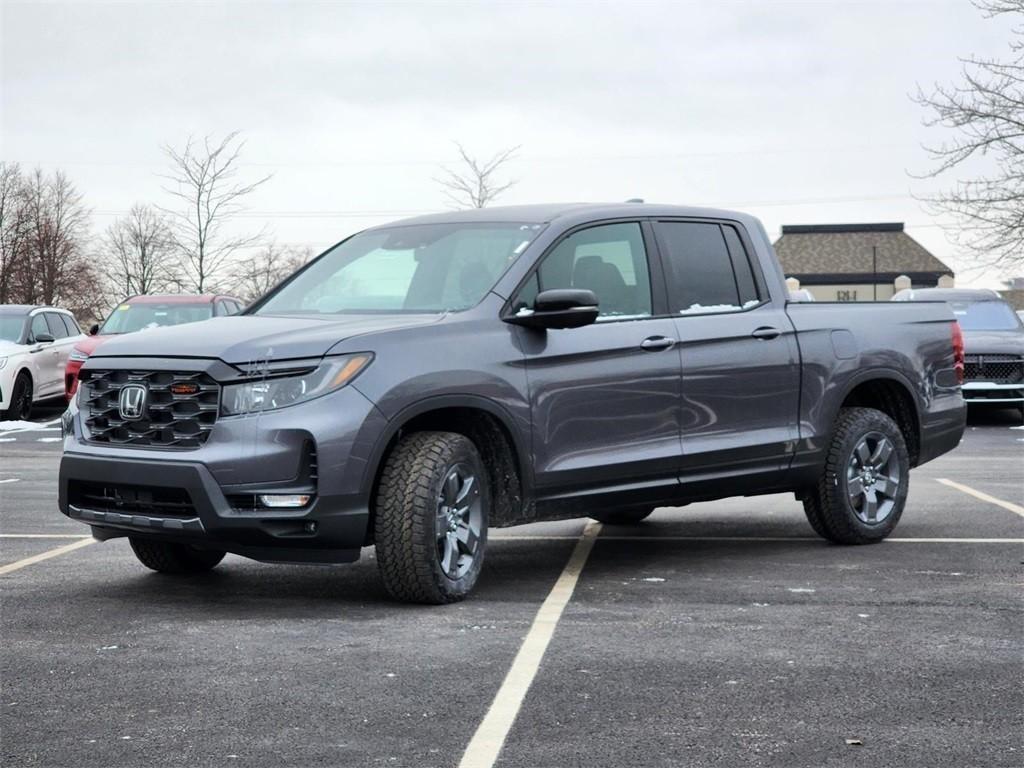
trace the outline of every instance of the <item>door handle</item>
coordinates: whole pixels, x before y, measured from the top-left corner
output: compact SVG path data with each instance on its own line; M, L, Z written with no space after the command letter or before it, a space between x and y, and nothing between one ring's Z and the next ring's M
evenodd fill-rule
M760 340L769 340L774 339L781 335L781 331L773 327L765 326L755 329L751 334L751 336Z
M668 349L674 346L677 341L673 338L662 336L652 336L641 342L640 347L645 350L650 351L655 351Z

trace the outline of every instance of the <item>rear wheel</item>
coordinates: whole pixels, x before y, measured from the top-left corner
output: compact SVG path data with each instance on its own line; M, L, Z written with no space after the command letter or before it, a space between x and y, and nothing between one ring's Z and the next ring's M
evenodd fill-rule
M613 525L627 525L636 524L644 520L654 511L654 507L642 507L640 508L622 508L596 513L590 516L600 522Z
M474 444L464 435L445 432L418 432L401 439L385 462L376 499L374 528L377 562L385 587L392 597L407 602L438 604L455 602L464 599L474 587L481 570L485 553L491 496L484 465Z
M225 556L225 551L201 549L185 544L155 541L133 537L129 537L130 544L136 556L142 564L155 571L171 574L194 574L208 571L215 567Z
M908 490L910 460L903 436L895 422L886 414L871 408L845 408L840 411L829 447L825 467L817 485L803 500L808 521L818 534L831 541L844 544L861 544L878 542L887 537L897 525L902 514Z
M31 379L27 373L22 372L17 377L12 388L9 408L0 413L0 420L29 420L31 413L33 396Z

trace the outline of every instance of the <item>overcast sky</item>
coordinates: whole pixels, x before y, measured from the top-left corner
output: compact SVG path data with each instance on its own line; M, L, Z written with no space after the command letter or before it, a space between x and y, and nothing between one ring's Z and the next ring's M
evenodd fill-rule
M323 247L364 226L447 206L435 181L438 164L452 159L455 138L482 156L516 143L523 146L508 174L520 181L500 202L645 200L732 207L758 214L774 237L783 223L905 221L909 233L954 267L963 267L941 226L914 198L936 185L907 175L930 168L920 144L943 137L921 126L923 112L908 98L918 85L955 80L959 55L1006 55L1009 21L984 19L966 0L917 2L577 3L16 3L2 2L2 159L65 170L85 195L98 232L134 202L167 202L157 175L164 166L161 143L182 144L187 136L245 131L246 175L274 174L251 199L253 229L265 223L280 242Z

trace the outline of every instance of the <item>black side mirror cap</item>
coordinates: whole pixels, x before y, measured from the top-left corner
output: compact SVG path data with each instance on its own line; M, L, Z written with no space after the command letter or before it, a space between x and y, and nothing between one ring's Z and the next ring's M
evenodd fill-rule
M553 289L538 293L532 309L520 309L517 313L502 318L508 323L540 329L564 329L582 327L596 322L599 312L599 305L597 297L592 291L584 289Z
M98 335L100 327L98 323L94 323L88 330L89 335Z
M52 342L55 340L54 336L48 333L40 333L42 334L37 334L34 338L35 343L47 343Z

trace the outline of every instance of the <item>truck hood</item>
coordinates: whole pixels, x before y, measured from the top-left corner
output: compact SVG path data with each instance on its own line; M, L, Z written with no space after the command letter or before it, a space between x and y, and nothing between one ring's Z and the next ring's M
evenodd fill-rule
M393 315L268 316L244 315L213 318L205 321L145 330L110 338L94 353L93 358L116 357L171 357L219 359L230 364L243 364L258 360L313 358L322 356L340 342L356 336L437 322L442 315L397 314Z
M984 331L978 331L964 331L964 345L966 354L999 354L1024 355L1024 330Z

